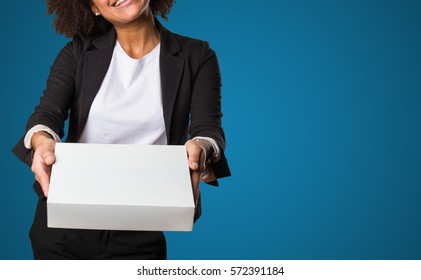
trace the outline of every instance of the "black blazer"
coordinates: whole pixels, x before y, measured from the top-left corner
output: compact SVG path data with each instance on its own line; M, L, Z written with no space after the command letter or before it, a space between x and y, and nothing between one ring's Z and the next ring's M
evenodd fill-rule
M221 80L218 62L214 51L210 49L208 43L172 33L165 28L155 19L161 37L160 66L164 118L168 145L182 145L190 138L197 136L211 137L216 140L222 151L225 147L225 138L221 123ZM46 125L62 137L64 136L64 123L69 116L69 127L66 142L77 142L86 124L90 108L104 78L110 64L116 39L115 29L111 28L108 32L102 35L87 37L83 39L75 38L64 47L58 55L51 68L46 87L38 105L28 121L26 131L38 124ZM223 151L220 160L216 163L211 164L217 178L230 176L230 171ZM29 165L32 165L31 150L25 149L22 137L13 149L17 157ZM37 181L33 187L39 196L44 197Z

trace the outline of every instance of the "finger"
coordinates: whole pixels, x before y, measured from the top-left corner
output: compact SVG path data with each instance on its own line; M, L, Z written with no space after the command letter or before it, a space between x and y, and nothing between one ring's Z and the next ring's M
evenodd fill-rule
M39 155L35 157L34 158L33 164L32 166L32 170L35 174L35 178L41 186L42 189L45 196L48 196L49 185L50 181L51 169L51 165L47 164L46 163L44 159ZM49 161L54 160L54 157L49 156Z
M203 170L203 171L200 175L200 177L202 181L206 181L208 178L208 170L207 169Z
M192 171L191 174L192 187L193 193L193 197L195 202L196 202L199 194L199 190L200 174L198 171Z
M38 181L40 184L43 192L46 197L48 197L49 188L50 178L50 174L46 173L43 173L43 174L39 176L39 180Z
M35 174L35 178L41 186L42 189L45 196L49 195L48 194L51 169L47 166L43 165L40 163L36 164L38 165L33 165L32 170Z
M201 181L208 182L215 181L216 179L216 177L212 168L208 168L204 170L201 174Z

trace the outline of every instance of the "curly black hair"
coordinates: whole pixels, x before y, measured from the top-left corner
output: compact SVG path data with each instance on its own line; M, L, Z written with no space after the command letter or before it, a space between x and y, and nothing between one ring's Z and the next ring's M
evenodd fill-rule
M85 37L89 35L100 34L105 32L110 29L111 24L102 17L98 17L94 15L91 9L91 0L46 0L47 4L47 15L55 14L53 22L53 25L57 33L63 34L67 37ZM167 20L167 16L176 0L150 0L149 4L154 15L160 15L163 19Z

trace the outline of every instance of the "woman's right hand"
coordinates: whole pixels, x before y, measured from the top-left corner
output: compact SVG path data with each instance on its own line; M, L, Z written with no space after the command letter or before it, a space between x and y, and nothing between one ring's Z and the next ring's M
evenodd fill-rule
M46 198L48 195L50 179L52 165L55 161L54 148L55 150L55 142L49 134L45 132L41 131L34 134L31 139L32 145L34 151L32 164L31 169L34 174L35 174L35 178L39 183Z

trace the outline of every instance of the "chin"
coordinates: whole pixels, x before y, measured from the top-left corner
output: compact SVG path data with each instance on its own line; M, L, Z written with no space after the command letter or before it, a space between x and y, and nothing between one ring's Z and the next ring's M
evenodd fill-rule
M117 22L125 24L126 23L128 23L136 21L143 17L145 18L149 16L150 12L147 5L146 7L133 7L130 9L125 10L125 11L115 15L117 18Z

